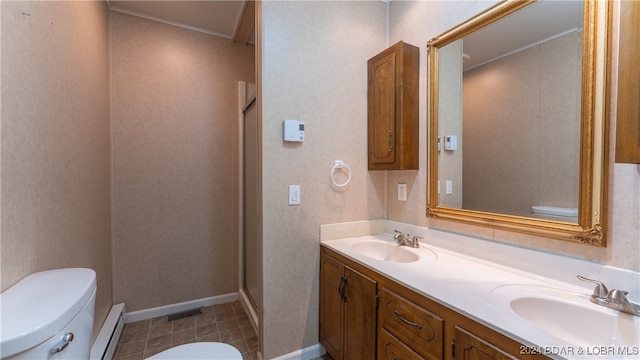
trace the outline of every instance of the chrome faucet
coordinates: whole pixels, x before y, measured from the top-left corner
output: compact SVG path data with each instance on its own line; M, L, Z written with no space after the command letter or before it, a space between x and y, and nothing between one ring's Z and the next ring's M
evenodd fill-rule
M394 235L394 239L396 240L399 245L405 246L409 246L413 248L418 248L420 247L419 240L424 238L417 236L413 236L413 238L409 239L410 235L408 234L405 235L402 231L394 230L396 234Z
M623 312L637 316L640 316L640 305L632 303L628 300L626 296L629 292L622 290L614 289L610 291L607 288L602 282L584 277L577 274L577 278L582 281L591 282L596 284L594 291L590 298L590 302Z

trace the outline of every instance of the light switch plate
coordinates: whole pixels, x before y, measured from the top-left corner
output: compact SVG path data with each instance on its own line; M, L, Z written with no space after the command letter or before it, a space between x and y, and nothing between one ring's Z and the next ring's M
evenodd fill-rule
M300 185L289 185L289 189L288 202L289 205L300 205Z

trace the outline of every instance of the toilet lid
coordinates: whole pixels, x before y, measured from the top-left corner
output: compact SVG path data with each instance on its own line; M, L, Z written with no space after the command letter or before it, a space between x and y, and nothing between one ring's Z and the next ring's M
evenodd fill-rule
M242 355L236 348L228 344L215 342L198 342L177 346L169 349L148 358L148 360L159 360L180 359L189 360L196 359L219 360L242 360Z

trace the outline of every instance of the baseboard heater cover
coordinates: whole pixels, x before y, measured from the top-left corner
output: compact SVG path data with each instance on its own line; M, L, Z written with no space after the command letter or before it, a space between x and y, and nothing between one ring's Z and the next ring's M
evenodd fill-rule
M90 358L92 360L111 360L115 354L115 350L116 348L125 323L125 316L126 312L124 303L113 305L92 346Z

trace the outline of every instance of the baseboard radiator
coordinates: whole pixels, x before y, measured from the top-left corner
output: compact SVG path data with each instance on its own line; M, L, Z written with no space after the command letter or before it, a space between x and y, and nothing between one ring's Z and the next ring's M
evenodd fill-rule
M115 350L117 345L125 323L125 316L126 312L124 303L113 305L91 349L90 360L112 360L115 354Z

